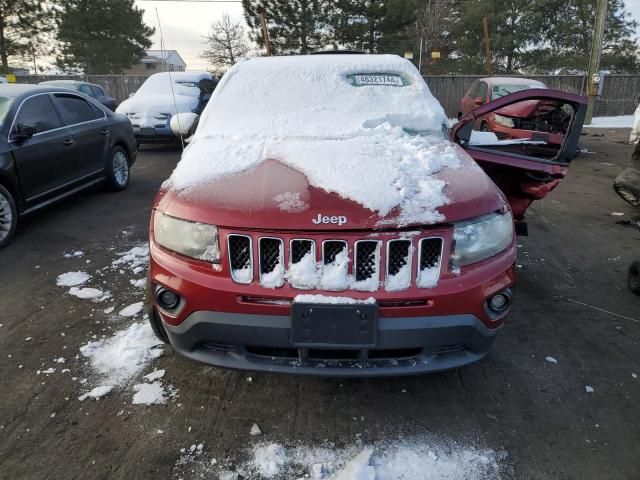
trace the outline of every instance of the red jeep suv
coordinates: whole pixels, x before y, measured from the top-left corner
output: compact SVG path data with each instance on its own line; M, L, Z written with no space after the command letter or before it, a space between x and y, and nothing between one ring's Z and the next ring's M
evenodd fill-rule
M478 360L487 353L511 305L516 255L513 216L522 217L529 203L549 191L565 173L584 117L584 98L569 94L537 90L504 98L470 113L450 132L446 129L447 116L412 63L393 55L316 55L250 59L233 66L220 82L181 161L156 198L150 225L150 322L156 334L186 357L220 367L329 376L370 376L408 374L452 369ZM571 109L573 119L563 146L472 142L474 115L532 98L552 98ZM496 185L483 169L495 175Z

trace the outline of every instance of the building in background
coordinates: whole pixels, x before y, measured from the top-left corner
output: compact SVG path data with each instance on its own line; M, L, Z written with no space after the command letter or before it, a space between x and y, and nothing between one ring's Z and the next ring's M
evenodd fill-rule
M175 71L185 71L186 64L180 55L176 50L147 50L145 55L138 64L133 65L123 73L127 75L151 75L158 72Z

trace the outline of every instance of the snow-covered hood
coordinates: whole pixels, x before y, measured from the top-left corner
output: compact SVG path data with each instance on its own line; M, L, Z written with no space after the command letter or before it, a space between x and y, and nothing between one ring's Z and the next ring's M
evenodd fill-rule
M187 190L179 189L167 181L156 199L156 208L172 216L225 227L276 230L371 230L460 221L501 209L505 202L499 190L476 163L458 146L442 140L441 149L452 149L460 162L454 167L442 169L430 176L435 189L443 188L444 197L436 196L436 202L444 201L435 208L428 194L424 200L424 208L411 218L398 205L388 211L376 211L342 195L313 185L305 173L276 159L270 159L256 164L243 171L202 183ZM344 175L352 184L367 183L367 178L360 176L363 172L351 171L345 164ZM308 149L313 150L313 144L308 144ZM420 171L414 176L420 179ZM370 175L377 176L373 170Z
M158 123L158 116L168 118L177 113L182 113L191 112L197 108L198 104L198 98L185 95L175 95L175 103L173 95L159 94L152 95L136 95L122 102L116 109L116 113L124 114L141 126L152 126Z

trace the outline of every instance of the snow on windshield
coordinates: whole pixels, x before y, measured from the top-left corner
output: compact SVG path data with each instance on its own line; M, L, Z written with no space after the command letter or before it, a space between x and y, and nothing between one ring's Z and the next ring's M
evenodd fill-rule
M436 209L449 201L445 192L446 183L433 175L447 167L458 167L461 162L459 150L444 139L443 126L447 120L444 110L430 92L417 70L410 62L393 55L311 56L259 58L237 64L223 77L203 115L192 141L171 177L169 185L185 194L194 188L221 177L249 169L268 159L277 160L305 174L310 184L354 201L385 217L397 206L400 223L435 223L445 219Z
M173 92L177 95L183 95L197 97L201 94L197 83L204 78L210 78L209 74L203 73L179 72L173 72L170 74L167 72L155 74L149 77L138 90L135 94L150 95L172 95L172 90L171 83L173 83Z
M393 55L318 55L251 59L236 65L227 73L218 86L209 108L203 114L201 133L258 134L281 137L303 136L344 137L361 130L363 126L372 127L386 122L412 130L423 131L440 131L446 119L443 109L431 94L420 75L410 62ZM404 86L398 86L392 79L386 84L367 83L358 85L358 79L366 76L401 80Z

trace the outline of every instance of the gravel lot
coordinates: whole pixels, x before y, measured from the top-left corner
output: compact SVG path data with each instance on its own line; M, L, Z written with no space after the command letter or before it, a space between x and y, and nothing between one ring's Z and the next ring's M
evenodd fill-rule
M112 305L116 312L144 297L129 281L144 275L111 266L119 254L145 241L152 197L178 161L177 150L145 147L133 169L131 187L123 193L86 192L23 220L13 244L0 252L0 479L92 479L225 478L250 456L249 447L263 441L301 449L325 444L335 448L377 445L390 439L413 440L494 450L500 469L499 478L536 479L635 479L640 476L640 317L640 299L626 289L626 268L633 259L640 259L640 229L616 223L639 215L615 195L610 184L631 156L631 147L623 143L628 131L594 130L582 137L582 146L590 151L575 160L568 177L554 193L529 211L529 237L519 238L519 280L514 308L490 356L474 366L442 374L407 378L338 380L230 372L202 366L177 356L170 348L131 379L100 400L79 402L78 397L98 384L98 378L78 348L128 326L132 320L103 312ZM154 369L165 369L164 385L173 387L174 396L164 405L132 405L133 385ZM55 283L58 275L79 269L94 275L93 285L111 293L111 298L98 303L73 297ZM179 450L203 443L193 454ZM82 250L83 256L67 258L63 254ZM254 422L263 434L250 436Z

